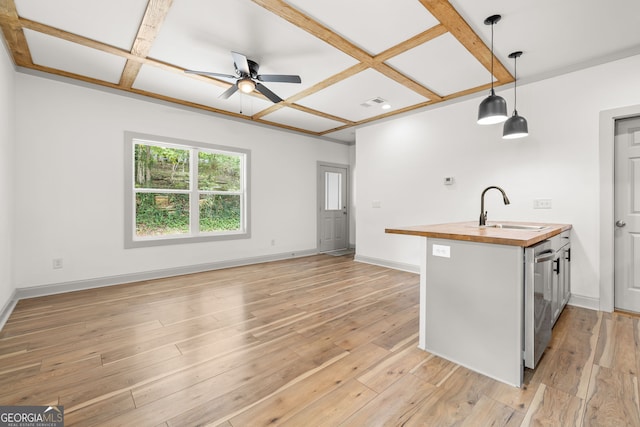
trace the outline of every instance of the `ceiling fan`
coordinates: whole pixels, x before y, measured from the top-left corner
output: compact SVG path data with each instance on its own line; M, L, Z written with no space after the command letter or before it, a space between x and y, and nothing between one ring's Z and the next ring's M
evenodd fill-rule
M235 52L231 52L234 61L235 75L223 74L211 72L190 70L185 70L185 73L235 80L235 82L224 92L218 98L227 99L239 89L244 93L250 93L256 89L274 103L278 103L282 101L280 97L259 82L273 82L296 83L301 83L301 78L297 75L265 74L262 75L258 74L259 64L249 59L245 55Z

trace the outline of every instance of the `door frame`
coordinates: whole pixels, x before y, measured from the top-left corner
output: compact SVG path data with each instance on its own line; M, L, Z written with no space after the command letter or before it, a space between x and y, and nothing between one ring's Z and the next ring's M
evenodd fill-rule
M317 177L317 205L316 214L317 232L316 237L317 247L317 251L320 252L321 219L319 213L322 208L324 200L324 178L321 173L321 167L332 167L344 169L346 170L345 197L345 202L347 209L345 229L345 233L347 237L347 248L351 248L350 239L351 202L351 177L350 166L347 164L341 164L321 161L317 161L316 173Z
M640 105L635 105L600 112L599 127L600 186L600 262L599 311L614 312L614 297L614 213L614 168L615 138L615 121L640 115Z

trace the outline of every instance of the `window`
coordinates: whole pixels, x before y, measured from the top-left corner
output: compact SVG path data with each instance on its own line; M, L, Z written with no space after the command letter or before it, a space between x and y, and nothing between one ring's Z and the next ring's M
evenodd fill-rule
M129 248L214 240L250 238L248 215L248 185L249 151L240 149L126 132L125 138L125 247Z
M342 173L330 172L326 171L325 174L325 210L343 210L342 201Z

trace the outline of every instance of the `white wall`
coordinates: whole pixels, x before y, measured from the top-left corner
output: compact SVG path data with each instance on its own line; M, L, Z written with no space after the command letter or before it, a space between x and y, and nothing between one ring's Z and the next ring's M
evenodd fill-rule
M316 249L316 161L348 164L350 151L347 146L270 128L251 125L207 114L195 112L26 74L16 74L17 87L16 202L18 213L15 219L15 286L19 288L111 277L151 271L312 250ZM251 178L252 204L251 219L252 239L133 249L123 249L123 190L124 130L251 149ZM63 268L58 270L52 268L52 258L63 258Z
M356 238L356 219L357 215L356 206L356 196L357 192L356 177L356 172L357 168L356 161L356 154L355 145L351 145L349 148L349 162L351 175L350 180L351 189L349 189L350 205L349 242L350 247L355 246Z
M480 194L489 185L503 186L512 203L505 207L497 191L487 193L485 202L489 220L513 220L573 223L572 278L572 293L590 299L599 298L599 225L599 111L640 104L640 55L607 64L518 87L518 110L529 122L530 137L509 141L501 139L502 125L480 126L475 123L478 105L484 96L363 128L357 131L356 153L358 169L356 249L358 259L418 268L419 238L384 234L385 227L461 221L476 221L480 213ZM552 198L553 208L549 210L533 210L533 198ZM509 108L514 108L512 87L497 90L507 101ZM442 179L447 176L455 176L455 186L445 186ZM381 208L372 208L372 201L381 201Z
M14 290L13 282L12 245L13 240L12 225L14 198L13 182L14 160L13 150L15 135L15 125L14 104L15 100L14 79L15 72L5 46L0 43L0 91L0 98L0 315L4 306L9 302Z

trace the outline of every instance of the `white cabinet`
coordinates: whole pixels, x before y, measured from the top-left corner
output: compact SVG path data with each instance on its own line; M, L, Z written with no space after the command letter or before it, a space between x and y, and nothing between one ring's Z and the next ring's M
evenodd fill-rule
M552 288L551 292L552 300L551 304L552 310L552 324L554 325L562 312L568 301L570 296L571 266L570 264L571 256L570 231L566 231L551 239L557 256L554 258Z
M570 297L571 269L571 249L570 244L563 249L563 259L562 263L563 265L562 274L563 278L561 291L562 299L562 306L561 310L568 302Z

